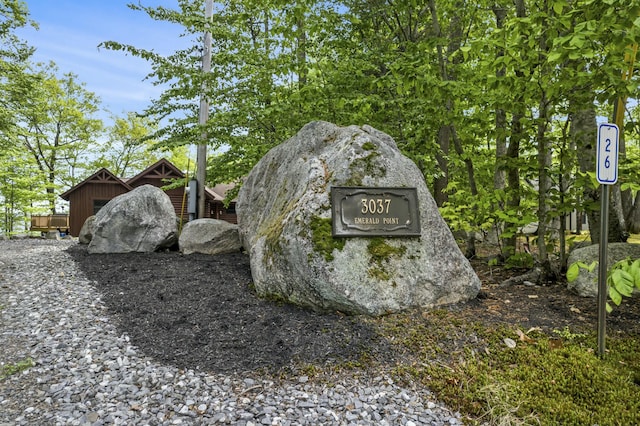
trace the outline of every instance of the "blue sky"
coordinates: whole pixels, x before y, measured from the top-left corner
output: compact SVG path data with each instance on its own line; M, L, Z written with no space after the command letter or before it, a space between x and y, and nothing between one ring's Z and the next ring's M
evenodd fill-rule
M161 93L161 89L152 85L151 81L143 79L152 69L147 62L120 52L98 49L100 43L109 40L153 50L161 54L168 54L185 47L189 41L179 37L182 27L150 19L146 13L129 9L126 4L139 1L114 0L26 0L31 19L38 23L39 30L28 28L19 30L17 34L31 46L37 48L33 61L38 62L55 62L61 73L72 72L78 76L79 81L86 84L86 89L98 95L105 110L99 116L109 125L109 115L123 116L127 111L140 111ZM140 0L144 6L163 6L177 9L177 0Z

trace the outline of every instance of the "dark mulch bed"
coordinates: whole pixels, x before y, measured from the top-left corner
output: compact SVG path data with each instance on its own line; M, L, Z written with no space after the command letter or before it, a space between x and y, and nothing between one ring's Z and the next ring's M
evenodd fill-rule
M270 373L286 373L311 365L322 367L353 364L365 360L388 366L401 361L407 354L385 339L379 331L380 322L366 318L345 316L339 313L321 314L274 301L259 299L252 290L248 256L240 253L212 256L194 254L185 256L175 252L90 255L81 244L67 249L75 261L103 295L103 300L115 315L119 326L145 354L180 367L227 373L231 372L262 371ZM505 325L527 329L536 327L547 333L569 326L573 332L595 331L597 324L597 305L594 299L582 298L567 291L564 280L544 286L499 286L502 281L523 271L510 271L488 266L486 260L477 259L471 262L483 282L482 294L475 300L446 307L445 311L463 321L480 322L488 326ZM640 298L634 298L623 303L607 320L608 333L640 335ZM405 313L411 325L428 320L420 312ZM450 343L452 353L461 349L469 341L463 337Z
M506 325L516 325L525 329L537 327L548 333L568 327L575 332L597 332L598 313L597 300L580 296L567 290L566 278L561 277L557 281L535 286L517 285L504 287L500 284L507 279L528 272L523 270L506 270L499 267L489 267L486 259L472 259L472 265L483 284L480 298L458 306L454 308L467 318L475 317L484 323L502 323ZM606 316L607 334L619 334L640 335L640 297L626 298L620 306L615 307L612 313Z
M212 256L196 254L186 256L174 252L116 254L88 254L85 246L77 245L67 249L81 269L103 295L102 299L117 318L119 326L145 354L180 367L219 372L239 372L259 369L270 373L305 366L305 364L326 365L357 361L373 347L383 362L393 356L388 344L375 331L372 326L356 318L337 313L321 314L279 302L259 299L252 290L248 255L238 253Z

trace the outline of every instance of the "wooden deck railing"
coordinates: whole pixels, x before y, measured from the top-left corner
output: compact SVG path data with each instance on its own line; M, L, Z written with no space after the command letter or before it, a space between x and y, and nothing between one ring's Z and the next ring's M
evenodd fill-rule
M69 215L65 214L57 214L53 215L31 215L31 231L38 231L43 232L56 230L60 230L66 232L69 228Z

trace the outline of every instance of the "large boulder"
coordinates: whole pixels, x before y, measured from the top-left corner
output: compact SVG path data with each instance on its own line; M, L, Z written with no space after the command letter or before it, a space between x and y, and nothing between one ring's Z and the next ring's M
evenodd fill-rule
M598 266L591 272L581 268L578 277L573 281L568 283L568 289L584 297L597 297L598 289ZM607 266L608 268L615 263L629 257L634 260L640 258L640 244L618 243L607 243ZM568 258L567 264L572 265L573 263L582 262L589 265L593 262L599 262L599 244L588 245L588 246L575 249L571 252Z
M151 252L174 246L178 242L177 229L177 220L174 208L168 195L159 188L151 185L144 185L111 200L97 212L93 226L93 235L88 247L88 253L116 253L139 252Z
M84 244L88 244L91 242L93 235L93 228L96 216L92 215L87 218L82 226L78 236L79 243Z
M346 313L379 315L415 307L431 307L475 298L482 284L467 260L462 254L428 190L421 172L411 160L401 154L391 137L369 126L340 127L326 122L311 122L292 138L268 152L249 174L239 193L236 207L241 239L250 256L251 269L256 290L261 296L272 296L318 310L338 310ZM332 236L330 189L335 186L356 187L417 187L420 226L420 237L358 237L340 238Z
M204 218L187 222L182 231L179 238L179 247L181 252L186 255L194 253L200 253L212 255L235 252L239 251L241 247L237 225L225 221L214 219Z

